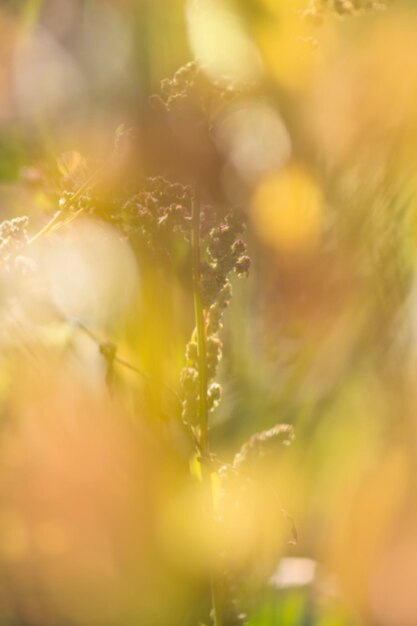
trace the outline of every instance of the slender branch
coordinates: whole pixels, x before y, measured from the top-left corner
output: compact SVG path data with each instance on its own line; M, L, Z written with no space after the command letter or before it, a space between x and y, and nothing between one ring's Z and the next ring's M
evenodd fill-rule
M109 345L113 345L113 351L111 351L112 360L112 364L116 363L133 372L156 386L156 381L146 372L140 369L125 359L118 356L117 353L117 346L106 341L102 341L95 333L88 328L79 320L70 320L71 323L76 326L95 342L104 358L106 358L106 349ZM168 385L160 381L160 385L167 390L180 406L182 402L177 392ZM185 427L187 434L192 440L195 446L199 447L199 443L193 430L190 426L181 422L181 424Z
M117 346L107 341L103 341L92 331L88 328L79 320L72 320L72 324L76 326L92 339L100 348L104 348L110 345L114 346L114 354L112 357L113 363L116 363L132 371L147 380L154 383L154 379L147 373L143 371L125 359L117 355ZM177 393L169 386L164 383L160 383L175 399L181 405L181 401ZM105 354L103 350L101 354Z
M62 214L62 210L58 210L46 225L39 231L29 239L28 243L31 244L39 239L49 233L58 222Z
M69 220L64 220L64 222L60 222L60 218L63 214L62 209L58 210L46 225L29 239L28 243L32 244L40 238L48 234L55 228L60 226L64 223L68 223L80 215L85 209L81 208L72 214ZM71 202L75 202L86 190L90 186L97 181L108 165L113 159L115 155L115 151L113 151L111 155L100 165L98 166L71 197Z

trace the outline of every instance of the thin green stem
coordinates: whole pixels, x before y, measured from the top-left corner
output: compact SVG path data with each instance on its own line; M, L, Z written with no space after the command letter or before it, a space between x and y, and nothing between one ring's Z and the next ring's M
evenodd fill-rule
M202 480L209 493L209 499L208 514L213 517L214 513L214 507L211 483L210 462L210 456L207 395L208 382L207 371L206 326L201 289L201 264L200 241L200 204L196 192L193 199L192 214L192 254L193 276L194 310L195 316L198 359L199 391L198 414L200 429L200 448L202 460ZM210 587L214 626L222 626L223 623L219 593L214 574L211 570L210 577Z
M50 232L59 221L62 214L62 210L58 210L50 220L43 228L30 238L28 244L32 244L36 241Z
M206 347L206 332L201 290L200 271L201 262L200 255L200 207L198 199L194 196L193 203L193 218L192 241L193 269L193 281L194 307L198 356L199 392L198 415L201 434L201 450L204 462L208 461L209 454L208 425L207 388L208 383L207 378Z

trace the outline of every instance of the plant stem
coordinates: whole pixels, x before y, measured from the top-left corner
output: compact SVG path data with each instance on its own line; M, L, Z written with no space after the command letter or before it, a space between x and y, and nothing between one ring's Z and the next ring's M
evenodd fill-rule
M198 416L201 433L201 451L204 463L207 463L209 455L208 426L207 387L206 341L206 334L203 305L202 300L200 274L200 207L198 199L194 195L193 204L193 212L192 247L194 307L195 316L198 357L199 391Z
M62 214L62 210L58 210L50 220L43 228L30 238L28 243L31 244L33 243L50 232L59 221Z
M206 329L201 289L200 229L200 205L196 191L193 198L192 213L192 255L193 277L194 309L195 316L198 359L199 391L198 415L201 434L200 443L202 474L202 480L209 494L208 514L213 518L214 512L210 467L210 451L208 431L208 417L207 394L208 380L207 376ZM210 587L214 626L222 626L223 622L221 611L219 594L213 571L210 571Z

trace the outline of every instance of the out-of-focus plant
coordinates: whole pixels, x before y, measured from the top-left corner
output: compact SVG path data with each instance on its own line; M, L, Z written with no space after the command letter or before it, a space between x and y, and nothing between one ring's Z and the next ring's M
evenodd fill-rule
M415 446L416 274L416 11L407 0L187 0L34 1L9 2L0 8L0 211L0 474L0 620L25 626L143 624L154 626L195 626L212 620L217 625L351 624L349 603L365 624L415 626L417 611L411 582L416 576ZM107 140L120 119L114 142ZM297 534L287 509L297 521Z
M239 611L237 587L257 561L257 551L266 559L265 570L260 569L262 579L270 572L286 531L277 531L279 517L287 518L273 489L261 484L268 472L260 471L256 458L263 459L273 443L289 445L294 434L289 425L281 425L253 436L229 465L217 457L210 444L210 416L221 401L221 385L215 381L223 350L221 335L224 313L232 297L231 273L239 277L248 276L251 262L243 236L245 229L244 213L236 209L225 209L204 201L198 185L171 182L160 176L145 178L136 191L115 187L110 197L100 194L100 184L114 167L126 158L123 147L131 132L121 125L116 132L114 148L110 156L101 163L93 164L76 152L65 153L58 160L58 185L50 184L50 194L58 208L47 223L29 237L26 216L1 223L3 272L10 272L18 254L24 255L50 235L59 231L64 232L86 217L109 224L118 231L120 237L144 248L154 263L169 267L179 249L183 250L185 274L194 308L194 329L186 348L178 392L161 382L161 392L175 401L171 408L176 425L189 439L188 456L189 478L197 495L187 503L184 513L196 527L191 533L204 548L199 554L198 570L206 577L211 599L211 617L215 626L231 626L245 622L245 615ZM163 81L160 95L155 95L150 101L161 109L178 114L196 113L192 123L211 125L217 113L224 105L237 99L242 90L232 86L211 84L196 63L190 63L177 72L172 80ZM76 317L69 316L64 307L59 314L60 319L82 332L96 344L106 364L105 377L107 385L112 388L116 368L124 367L152 384L152 377L121 356L116 343L98 337L95 330ZM238 533L233 530L243 517L248 519ZM256 497L256 505L249 498Z

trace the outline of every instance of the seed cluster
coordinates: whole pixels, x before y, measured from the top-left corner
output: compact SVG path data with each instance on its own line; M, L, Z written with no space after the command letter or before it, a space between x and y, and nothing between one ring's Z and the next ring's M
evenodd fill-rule
M351 16L358 15L364 12L385 10L389 4L390 0L311 0L307 8L303 13L303 17L315 23L320 24L326 14L332 14L338 16Z
M270 429L253 435L242 447L240 451L235 456L233 462L233 469L237 471L246 464L251 462L258 457L263 457L277 445L283 445L287 446L291 444L294 438L294 432L292 426L285 424L278 424Z
M28 229L29 219L25 216L17 217L10 220L6 220L0 223L0 262L4 267L8 267L11 260L17 252L27 244L28 238Z
M240 237L244 229L244 222L236 212L230 212L220 224L210 230L206 243L207 255L207 260L202 266L201 271L202 293L204 306L209 307L215 303L221 291L227 286L229 273L233 271L239 276L248 275L250 267L250 259L246 254L246 244Z
M213 114L224 105L234 100L243 90L247 91L251 86L236 85L229 81L210 81L204 72L204 68L196 61L191 61L178 69L172 78L162 80L159 94L151 95L151 104L158 109L174 112L182 112L192 109L199 109L201 113L209 116Z
M191 227L191 214L192 192L190 187L179 183L173 183L160 176L146 179L144 189L127 200L119 211L113 217L114 221L119 224L126 235L142 234L150 249L160 252L167 252L173 233L180 233L187 241L190 237Z
M82 211L89 214L93 213L95 204L92 194L92 188L87 188L83 193L76 196L74 192L66 190L62 191L59 201L59 210L70 213L75 213L79 211Z
M275 455L280 447L290 445L294 437L293 428L287 424L279 424L272 428L253 435L235 456L231 464L226 464L220 467L218 472L219 482L218 502L216 512L217 523L221 526L225 523L225 529L230 529L230 520L239 519L247 514L248 495L258 484L259 477L256 471L258 459L270 453ZM238 586L245 578L245 566L239 566L230 571L230 565L221 565L219 574L224 592L225 603L224 612L228 619L225 623L235 626L241 626L247 623L246 616L239 611L236 598ZM290 536L296 539L296 532L292 520L281 506L276 493L273 479L268 479L262 485L261 490L276 503L270 509L270 515L280 523L282 516L290 521ZM270 521L262 518L259 533L259 545L262 545L263 525L267 529ZM269 567L268 561L264 559L264 567ZM273 554L271 560L276 559Z
M250 267L250 259L246 253L246 243L240 238L245 226L237 212L230 212L214 226L209 231L203 239L202 250L204 260L200 267L200 282L202 302L205 313L206 355L206 374L209 383L215 378L218 366L222 357L222 342L220 338L220 332L222 328L222 316L231 299L232 289L230 275L233 271L239 276L247 275ZM195 424L197 419L197 408L199 400L198 352L196 335L195 331L186 349L186 365L182 372L181 380L183 393L183 401L182 420L188 423ZM221 397L221 386L215 382L211 382L208 387L207 394L207 405L209 411L213 411L219 404ZM209 220L205 211L206 218L203 222L203 235Z

